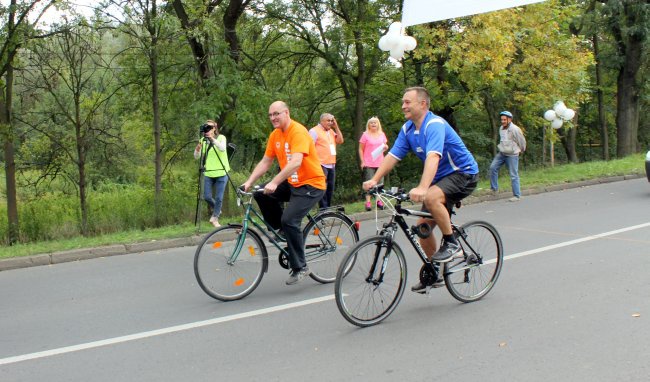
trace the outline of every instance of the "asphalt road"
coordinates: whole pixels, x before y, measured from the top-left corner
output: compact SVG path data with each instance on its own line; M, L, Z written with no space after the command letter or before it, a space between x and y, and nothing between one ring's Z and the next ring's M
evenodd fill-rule
M283 285L287 274L272 258L270 269L258 289L242 301L224 303L211 299L198 288L192 269L194 247L119 256L0 272L0 381L335 381L339 380L408 381L631 381L648 380L650 369L650 185L644 178L524 197L521 202L495 201L461 207L455 220L459 223L476 219L488 220L500 230L507 258L499 281L487 298L469 305L456 302L444 288L434 290L429 297L406 292L398 309L381 324L361 330L341 318L332 297L333 287L308 280L294 287ZM419 260L409 251L409 286L416 281ZM374 221L362 222L362 238L374 231Z

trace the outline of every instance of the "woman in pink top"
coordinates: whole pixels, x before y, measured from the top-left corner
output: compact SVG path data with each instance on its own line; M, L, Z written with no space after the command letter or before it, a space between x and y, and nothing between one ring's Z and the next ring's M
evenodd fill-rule
M371 179L379 167L384 157L384 153L389 147L387 144L387 139L382 129L380 121L377 117L372 117L367 121L366 128L359 141L359 154L361 166L364 181ZM366 194L365 210L370 211L372 207L370 195ZM383 204L379 200L377 206L383 209ZM383 177L380 181L383 182Z

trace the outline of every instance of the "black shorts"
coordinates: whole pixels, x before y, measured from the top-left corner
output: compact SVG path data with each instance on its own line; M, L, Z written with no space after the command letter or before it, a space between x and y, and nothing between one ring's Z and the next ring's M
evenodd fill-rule
M433 184L441 189L445 195L447 209L450 211L453 205L471 194L476 188L478 181L478 174L468 174L457 172L456 172L444 177ZM422 211L428 211L423 203L422 207Z

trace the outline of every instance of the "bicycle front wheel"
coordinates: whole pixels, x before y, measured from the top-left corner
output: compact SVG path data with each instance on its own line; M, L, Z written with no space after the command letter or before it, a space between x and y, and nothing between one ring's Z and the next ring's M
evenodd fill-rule
M353 222L346 216L337 212L325 212L315 216L305 227L303 233L305 245L305 258L309 266L311 272L310 276L315 280L322 283L330 283L335 281L339 264L345 255L350 249L359 240L358 233Z
M346 320L355 325L365 327L377 324L389 316L397 306L402 297L405 289L407 274L406 261L402 250L396 243L383 236L373 236L358 243L350 251L339 266L335 286L336 303L340 312Z
M472 302L478 300L487 294L494 286L499 276L503 263L503 247L501 239L495 227L486 222L476 221L464 224L460 229L461 234L457 239L459 240L464 252L464 258L455 259L444 265L444 277L447 289L453 297L462 302Z
M208 234L196 250L194 261L194 272L199 285L204 292L213 298L223 301L229 301L241 299L250 294L259 284L268 266L268 261L266 249L260 237L252 230L243 230L242 225L230 225L219 228Z

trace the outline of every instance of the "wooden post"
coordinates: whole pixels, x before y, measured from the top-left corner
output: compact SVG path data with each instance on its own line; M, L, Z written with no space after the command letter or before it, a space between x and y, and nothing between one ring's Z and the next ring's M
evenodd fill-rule
M550 129L549 135L550 145L550 153L551 167L554 167L554 140L553 142L554 134L554 130L551 126Z

